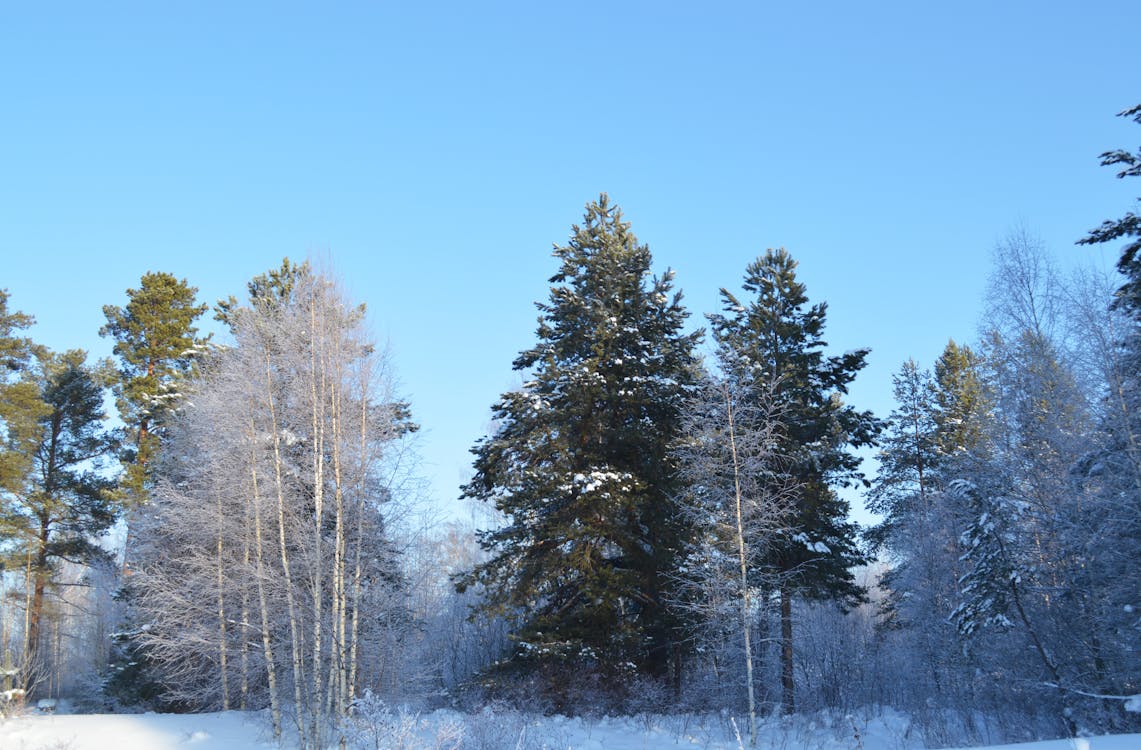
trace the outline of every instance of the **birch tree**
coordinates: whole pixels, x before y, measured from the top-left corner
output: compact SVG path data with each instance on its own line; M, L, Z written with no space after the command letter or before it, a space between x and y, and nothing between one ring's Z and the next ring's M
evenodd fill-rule
M795 495L787 456L780 454L786 415L775 395L775 382L742 382L708 376L689 403L683 417L683 434L688 435L677 450L688 487L683 510L694 533L681 578L681 604L695 610L705 626L698 639L707 640L711 631L734 630L739 634L749 726L750 744L756 745L758 700L755 694L755 646L752 639L757 619L763 615L781 584L781 573L769 561L783 538L791 537Z
M290 266L281 283L255 278L248 306L230 306L225 312L235 343L204 360L160 467L154 507L147 527L149 545L140 587L150 627L144 637L165 671L171 695L185 694L199 705L228 706L238 685L242 702L269 704L276 734L289 723L300 747L318 747L333 737L359 689L382 680L375 668L398 669L393 623L407 623L401 575L386 523L394 502L392 471L399 469L403 438L413 429L406 404L394 398L387 360L366 335L363 308L351 305L334 284L305 266ZM204 694L185 667L188 651L197 655L198 670L220 675ZM171 550L197 550L172 559Z

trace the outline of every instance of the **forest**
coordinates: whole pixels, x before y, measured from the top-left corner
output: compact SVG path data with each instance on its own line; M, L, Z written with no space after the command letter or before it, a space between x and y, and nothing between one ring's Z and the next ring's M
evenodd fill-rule
M395 357L369 335L365 313L332 274L289 260L250 280L244 294L210 306L199 301L193 281L153 270L101 311L114 358L91 362L84 350L52 351L26 335L35 311L9 309L9 289L0 293L0 715L66 700L89 713L263 711L274 743L300 748L363 746L359 728L396 707L572 716L732 715L739 744L756 744L763 721L890 710L908 717L915 741L927 747L1141 732L1141 217L1110 218L1075 243L1120 248L1119 277L1062 273L1030 230L1013 231L995 248L978 340L948 342L935 362L899 362L890 415L862 410L847 397L870 352L858 342L827 339L828 307L799 280L795 248L767 249L720 291L721 310L690 313L673 272L653 275L650 251L608 195L602 193L558 246L534 338L511 363L521 381L491 405L490 432L471 447L473 469L458 498L481 522L437 518L415 504L417 409L397 388ZM1141 151L1110 150L1100 158L1119 178L1141 177ZM863 528L850 518L852 497L860 497L878 521ZM199 331L208 314L226 331L216 339ZM1141 104L1120 114L1141 126Z

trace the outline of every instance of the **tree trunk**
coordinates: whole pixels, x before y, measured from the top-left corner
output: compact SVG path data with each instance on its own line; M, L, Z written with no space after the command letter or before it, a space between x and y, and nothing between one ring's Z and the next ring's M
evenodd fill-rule
M219 626L219 659L222 699L222 710L227 712L230 708L228 672L227 636L224 588L225 581L224 577L223 532L224 514L221 499L221 493L218 493L218 520L219 524L216 545L217 610Z
M281 740L281 713L276 670L273 653L267 600L264 583L266 578L264 561L262 520L260 507L261 503L258 488L257 458L256 445L251 460L252 501L254 510L254 525L256 576L261 622L261 633L264 656L266 663L267 679L274 739ZM257 434L251 423L251 437Z
M724 391L734 479L735 503L736 537L739 559L741 603L741 625L743 638L747 688L747 702L749 714L749 730L750 744L755 746L757 737L756 716L753 670L754 666L751 639L750 616L750 602L748 578L748 551L745 537L739 462L736 441L732 402L727 385Z
M271 437L272 441L277 503L277 521L279 550L284 582L291 638L294 687L295 715L301 750L307 747L303 716L302 685L304 680L298 618L288 549L286 529L285 486L284 470L280 447L281 438L276 411L276 401L273 394L274 384L272 376L272 367L267 350L265 357L266 400L269 408Z
M48 563L47 547L49 531L49 527L45 524L41 524L41 530L37 539L39 548L35 557L35 561L30 567L30 571L33 578L32 595L29 604L27 636L25 646L25 651L28 655L24 662L30 667L34 666L39 651L44 603L48 573L47 567Z
M781 631L781 674L782 696L782 713L789 716L795 712L795 701L793 671L793 636L791 603L792 599L792 593L787 583L782 583L780 587Z

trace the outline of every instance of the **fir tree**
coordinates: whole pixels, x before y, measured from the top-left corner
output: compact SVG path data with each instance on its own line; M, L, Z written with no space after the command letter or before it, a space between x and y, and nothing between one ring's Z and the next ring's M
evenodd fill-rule
M983 450L986 442L986 420L990 417L991 401L980 372L982 358L969 347L950 340L935 365L936 394L935 399L936 444L939 457L959 456Z
M1128 323L1117 344L1110 367L1103 413L1099 429L1104 444L1086 456L1079 468L1095 501L1088 507L1086 536L1099 541L1086 568L1108 583L1102 600L1107 604L1099 620L1109 631L1112 640L1123 644L1124 658L1116 680L1104 674L1112 670L1099 666L1096 671L1102 691L1124 693L1137 692L1141 670L1141 637L1134 603L1141 597L1135 571L1136 562L1141 556L1141 379L1141 216L1129 211L1123 218L1104 222L1078 244L1096 244L1126 239L1117 267L1126 279L1116 294L1114 307L1128 316ZM1101 153L1102 166L1121 165L1117 178L1141 176L1141 148L1135 154L1121 149ZM1120 113L1141 125L1141 103Z
M842 403L848 386L865 363L867 349L854 350L839 356L825 357L823 335L827 306L822 302L809 307L805 286L796 279L796 261L784 250L770 250L747 267L743 288L756 298L746 304L726 289L721 290L725 314L709 316L723 370L734 380L770 382L787 425L779 453L789 458L796 497L792 524L796 531L775 548L770 564L783 576L780 589L782 637L782 706L785 713L794 711L792 619L791 605L793 594L815 599L835 599L848 606L862 601L866 593L854 580L852 568L867 561L856 542L857 527L847 520L849 504L837 494L834 488L864 481L859 471L860 459L849 449L872 444L881 426L876 418Z
M918 507L925 509L934 491L933 472L938 461L935 407L936 385L929 371L921 371L915 361L909 359L893 379L893 393L897 406L885 423L885 435L882 439L877 477L868 498L868 509L885 517L881 524L869 532L869 536L880 545L896 535L903 518Z
M700 334L682 334L686 314L669 272L651 279L649 247L640 244L606 194L587 206L583 225L574 227L568 244L554 249L560 265L547 303L539 303L538 343L515 359L514 368L531 376L521 388L504 394L493 410L499 429L474 447L476 475L464 489L464 496L494 504L507 518L503 527L482 532L480 541L491 557L459 580L460 589L480 583L486 590L486 610L504 613L514 622L515 665L530 659L545 667L559 664L596 670L614 680L634 672L664 678L677 643L677 621L665 602L667 577L677 562L684 534L675 505L679 481L670 448L678 433L681 408L697 371L693 351Z
M1128 240L1116 267L1126 278L1126 282L1118 291L1116 304L1131 312L1136 319L1141 318L1141 216L1128 211L1125 216L1116 220L1107 220L1078 242L1078 244L1097 244L1124 239ZM1141 149L1135 154L1125 150L1118 149L1102 153L1100 157L1102 166L1122 165L1122 169L1116 174L1118 178L1141 176ZM1141 103L1119 113L1119 116L1131 118L1141 125Z
M148 272L142 276L139 288L126 290L129 300L124 308L108 305L102 308L107 320L99 334L115 339L113 352L119 359L119 372L114 389L117 408L128 429L133 446L126 456L126 473L123 481L131 501L136 504L145 501L148 471L159 442L162 427L177 403L180 383L191 371L194 358L207 339L198 336L195 320L206 310L206 305L195 304L196 288L166 272Z

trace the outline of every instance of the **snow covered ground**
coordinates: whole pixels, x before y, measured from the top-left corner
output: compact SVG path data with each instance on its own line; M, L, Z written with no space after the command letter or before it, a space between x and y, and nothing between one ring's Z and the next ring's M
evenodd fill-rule
M373 750L651 750L655 748L735 750L738 746L730 721L721 717L699 719L681 716L632 718L571 719L563 717L542 717L509 712L468 715L439 711L425 715L396 711L359 724L355 735L356 746ZM152 714L132 715L40 715L32 713L0 721L0 749L9 750L231 750L279 747L271 739L265 714L227 712L191 715ZM917 738L909 736L905 718L889 714L873 719L803 720L791 723L765 723L759 733L758 747L774 750L795 750L801 748L876 750L903 750L922 746ZM992 746L992 750L1136 750L1141 747L1141 734Z

